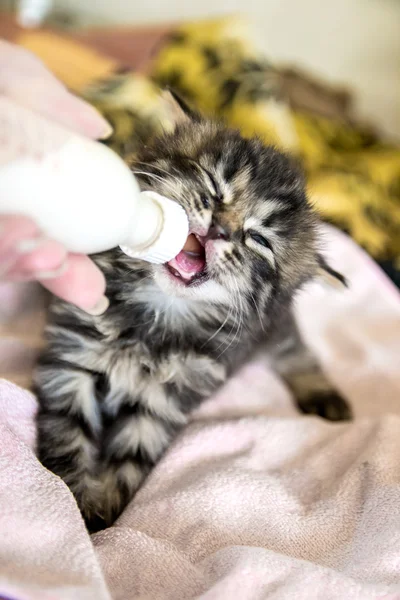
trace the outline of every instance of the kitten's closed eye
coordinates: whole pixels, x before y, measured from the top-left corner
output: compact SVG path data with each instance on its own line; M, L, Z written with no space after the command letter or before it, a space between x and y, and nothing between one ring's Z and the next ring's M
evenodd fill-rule
M258 233L254 232L249 232L249 234L252 240L258 244L272 251L273 251L273 249L272 245L265 237Z
M209 199L206 194L201 194L200 197L202 203L205 209L209 209L210 207L210 203Z

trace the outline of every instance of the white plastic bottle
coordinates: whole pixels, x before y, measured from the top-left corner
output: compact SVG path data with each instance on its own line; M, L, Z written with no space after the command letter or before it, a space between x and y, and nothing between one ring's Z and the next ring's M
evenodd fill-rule
M119 245L127 255L156 263L165 263L172 259L182 250L188 235L188 220L185 212L177 203L152 192L140 192L137 182L127 166L114 152L103 145L76 135L59 126L52 126L50 137L48 123L41 117L28 110L0 97L0 214L19 214L33 218L42 231L49 237L60 242L71 252L90 254L107 250Z

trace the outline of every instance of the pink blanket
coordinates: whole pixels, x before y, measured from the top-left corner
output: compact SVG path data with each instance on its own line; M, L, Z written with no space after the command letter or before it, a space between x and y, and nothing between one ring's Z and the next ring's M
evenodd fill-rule
M191 598L206 600L303 600L400 599L400 295L373 264L347 237L327 229L326 240L333 264L350 278L351 290L340 294L312 285L298 299L299 324L338 386L351 401L357 418L350 424L334 424L298 414L282 384L270 372L262 356L249 365L212 400L205 404L175 443L114 526L89 538L74 501L66 486L37 462L33 452L35 399L26 391L4 380L0 386L0 596L14 599L129 600L185 600ZM27 384L41 326L40 299L32 290L2 286L0 326L0 375Z

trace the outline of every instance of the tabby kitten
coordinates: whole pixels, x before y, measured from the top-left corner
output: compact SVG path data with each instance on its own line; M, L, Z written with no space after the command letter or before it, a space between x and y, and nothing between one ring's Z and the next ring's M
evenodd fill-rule
M182 102L168 98L175 115L175 129L141 150L131 166L143 190L153 190L180 203L188 213L191 233L184 251L166 265L152 265L130 258L117 249L93 257L106 276L110 306L105 315L94 317L60 300L54 299L47 328L47 346L37 366L36 380L40 409L38 415L38 456L45 466L64 479L73 493L91 531L112 523L190 416L190 412L213 394L242 363L262 344L268 344L272 361L293 391L302 410L335 419L349 417L347 404L335 393L309 351L303 345L290 313L294 293L307 281L322 271L340 279L325 263L318 253L317 220L306 199L303 178L287 156L255 139L243 139L238 132L195 116Z

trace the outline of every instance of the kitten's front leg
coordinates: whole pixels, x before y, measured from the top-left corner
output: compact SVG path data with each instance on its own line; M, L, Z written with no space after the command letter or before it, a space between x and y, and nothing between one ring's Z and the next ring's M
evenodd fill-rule
M135 494L142 482L159 460L178 432L187 423L187 418L181 411L177 411L176 418L172 419L165 418L155 411L149 409L147 401L142 397L126 397L126 401L121 405L116 415L105 416L103 437L100 455L102 470L100 481L103 488L101 514L106 526L110 525L119 515Z
M122 354L114 364L114 377L111 373L108 391L102 401L103 430L99 458L103 469L100 480L104 487L101 513L107 525L111 524L134 495L143 480L159 460L177 434L186 424L192 410L198 407L200 403L222 385L226 376L225 368L208 356L174 351L160 362L154 361L140 368L136 362L136 377L134 383L129 386L126 378L121 378L124 361ZM124 380L127 386L125 393L121 387ZM140 366L142 361L137 357Z
M143 480L157 462L177 433L186 424L189 413L222 384L226 376L224 367L207 356L190 353L172 353L161 361L142 364L142 358L129 350L112 353L112 360L107 362L107 374L93 371L87 366L69 363L61 348L54 345L48 355L43 355L38 366L36 376L38 396L40 407L37 419L38 431L38 455L42 463L65 481L73 493L90 531L95 531L112 524L139 488Z
M99 479L101 468L99 457L99 448L101 441L101 417L98 404L96 384L98 375L66 361L54 360L48 361L44 355L36 371L36 388L39 404L37 419L37 455L42 464L65 481L71 490L85 519L93 521L100 517L104 491Z
M40 407L37 418L38 434L37 444L38 456L43 465L62 478L71 489L90 531L96 531L112 524L133 496L146 476L165 450L176 433L186 422L186 416L174 403L174 399L166 397L161 387L151 384L150 389L142 389L142 395L136 395L120 386L112 386L107 376L81 369L77 366L64 362L62 367L39 365L36 375Z
M280 329L280 337L271 344L271 356L276 370L291 390L301 411L307 414L315 414L332 421L347 420L353 416L349 405L336 390L325 374L316 358L303 341L293 317L288 316Z

